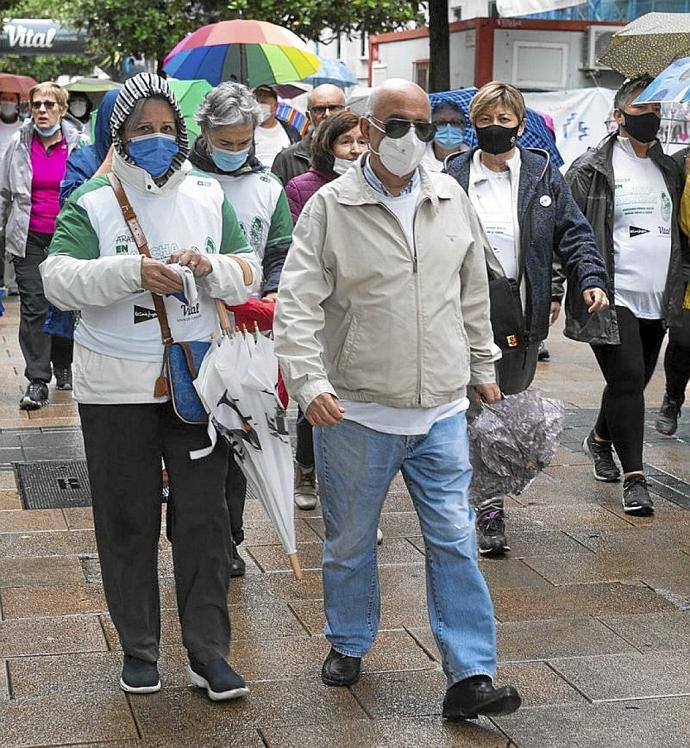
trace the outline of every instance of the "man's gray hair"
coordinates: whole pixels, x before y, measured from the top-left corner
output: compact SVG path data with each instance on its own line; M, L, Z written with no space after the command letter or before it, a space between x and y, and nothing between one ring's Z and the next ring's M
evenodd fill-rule
M205 129L212 130L223 126L242 125L250 124L254 128L261 124L263 117L262 111L255 97L247 87L241 84L232 82L223 82L208 93L195 115L196 122Z
M626 80L618 90L615 95L614 100L614 108L622 111L628 98L633 94L642 92L654 80L649 76L646 75L635 78Z

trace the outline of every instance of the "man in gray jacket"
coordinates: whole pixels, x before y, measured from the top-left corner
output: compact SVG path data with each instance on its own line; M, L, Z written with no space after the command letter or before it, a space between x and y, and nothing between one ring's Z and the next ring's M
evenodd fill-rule
M321 189L302 211L281 280L275 326L276 349L287 386L313 425L316 461L326 533L323 562L326 631L331 648L322 668L322 681L329 686L348 686L359 678L362 658L373 645L380 619L380 598L376 554L376 529L383 502L393 477L401 469L418 514L426 546L428 615L449 684L442 711L446 718L459 719L514 712L521 700L515 687L493 688L496 654L493 608L487 586L478 568L472 509L467 495L471 476L465 415L468 384L488 403L500 399L493 363L499 356L490 326L485 236L464 192L449 176L429 173L418 166L435 131L427 97L421 88L407 81L390 80L374 93L360 128L370 142L370 156Z

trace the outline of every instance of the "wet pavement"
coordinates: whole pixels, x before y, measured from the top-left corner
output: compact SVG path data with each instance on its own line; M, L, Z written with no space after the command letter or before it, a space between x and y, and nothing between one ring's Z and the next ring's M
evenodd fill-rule
M553 360L539 366L537 385L567 403L567 428L554 462L524 494L507 500L510 554L506 559L480 562L493 594L498 627L499 681L518 684L525 706L514 715L462 724L443 723L440 713L445 684L425 611L423 543L410 499L400 479L393 484L380 524L386 538L380 552L383 605L382 632L365 663L361 682L346 690L323 687L318 674L328 646L323 636L322 590L319 568L323 525L319 509L298 513L297 526L304 581L295 581L267 518L256 501L247 503L246 578L233 581L229 600L233 629L231 661L250 680L251 696L242 703L214 704L187 685L175 605L170 548L161 539L162 692L151 696L124 696L117 684L121 662L120 645L104 604L90 508L23 510L11 466L18 461L81 459L82 447L75 407L68 393L51 392L51 406L27 415L16 408L24 387L21 356L16 339L18 305L11 299L0 323L0 675L0 746L259 746L304 748L394 746L502 747L687 746L690 729L690 663L688 658L690 585L690 417L685 416L676 438L663 438L653 431L654 408L661 400L664 379L659 371L649 387L645 458L657 509L655 517L634 519L622 513L619 485L596 483L580 445L593 422L602 382L589 349L555 334L549 345Z

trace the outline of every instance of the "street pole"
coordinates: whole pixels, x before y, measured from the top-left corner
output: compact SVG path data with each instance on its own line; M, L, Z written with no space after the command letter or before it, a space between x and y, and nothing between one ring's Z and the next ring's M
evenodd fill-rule
M429 0L429 36L430 58L429 83L429 92L446 91L450 89L450 69L448 0Z

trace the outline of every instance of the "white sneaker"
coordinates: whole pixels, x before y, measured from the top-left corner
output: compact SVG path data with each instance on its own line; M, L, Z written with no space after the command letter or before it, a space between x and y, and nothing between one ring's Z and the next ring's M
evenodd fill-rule
M382 531L379 526L378 528L377 526L377 545L381 545L383 542L384 536Z
M295 463L295 477L294 500L297 507L302 510L311 510L315 508L317 501L316 474L313 466L310 468L304 468L299 463Z

